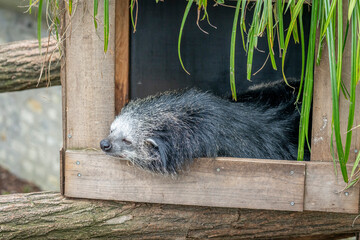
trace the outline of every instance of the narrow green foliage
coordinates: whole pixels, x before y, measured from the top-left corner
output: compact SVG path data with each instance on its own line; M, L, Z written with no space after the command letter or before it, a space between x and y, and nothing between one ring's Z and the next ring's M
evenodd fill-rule
M327 29L331 19L333 19L336 7L337 1L338 0L333 0L335 1L332 1L330 9L330 13L329 14L326 18L326 20L321 32L321 39L324 35L325 36ZM342 3L339 4L342 6ZM341 11L342 13L342 8ZM340 0L339 2L341 2ZM341 27L342 29L342 26Z
M38 7L37 25L37 36L39 44L39 49L41 52L41 31L42 15L42 10L43 0L39 0Z
M333 107L333 122L337 151L339 159L340 166L343 178L347 184L348 180L346 165L346 161L344 155L341 138L340 128L339 107L339 97L337 89L336 68L334 58L335 60L335 43L332 20L330 17L330 23L327 29L327 41L329 56L329 60L330 76L332 93ZM324 0L325 10L325 16L328 17L330 13L330 7L329 0Z
M68 10L69 12L70 17L72 14L73 5L73 1L71 0L69 0Z
M247 0L241 0L242 3L241 8L240 25L240 31L242 39L243 47L245 52L247 52L245 41L244 34L245 31L246 33L245 16L246 4Z
M292 30L294 41L295 43L299 43L299 39L297 27L297 13L293 18L293 13L295 9L295 1L290 1L292 2L289 2L290 7L291 19L294 20L293 30Z
M134 13L135 1L137 0L131 0L130 3L130 18L132 23L133 29L134 34L136 31L136 24L134 20L133 11Z
M29 0L29 14L33 13L32 12L32 0Z
M109 0L104 0L104 52L106 53L108 48L109 32Z
M349 4L348 17L349 22L350 20L355 7L356 3L357 0L350 0Z
M309 39L307 57L306 62L306 66L304 83L304 87L302 99L301 114L300 119L299 132L298 157L297 161L303 161L304 153L305 139L308 139L308 132L310 112L312 99L313 91L314 71L313 73L315 57L316 33L316 28L317 28L316 24L312 24L310 27ZM318 13L319 1L321 0L314 0L312 4L311 18L311 22L316 22ZM286 48L288 41L290 33L288 32L286 44Z
M94 14L93 12L94 18L94 24L96 31L97 29L97 22L96 17L98 13L98 0L94 0Z
M182 20L179 34L178 41L178 55L180 63L183 69L186 73L190 75L190 73L185 69L181 56L181 39L183 31L184 26L189 12L193 3L193 0L189 0L186 7Z
M286 78L284 70L285 58L287 49L294 26L296 24L296 20L303 6L304 0L299 0L293 9L293 11L290 24L288 30L285 41L284 49L282 59L282 72L284 80L285 81L287 85L289 85ZM316 25L314 23L315 27L316 29ZM314 7L312 10L314 11ZM289 3L290 5L290 2Z
M276 2L278 23L279 29L278 34L279 32L279 39L280 49L283 50L284 48L284 34L283 17L283 7L282 0L277 0Z
M302 92L303 82L304 82L305 64L306 57L305 54L305 41L304 37L303 18L303 10L302 8L299 14L299 18L300 36L300 42L301 44L302 58L301 73L300 84L297 97L295 103L298 103Z
M274 54L273 47L274 36L273 35L273 24L272 5L272 0L267 0L267 35L269 50L270 57L273 69L276 70L277 70Z
M247 61L247 79L249 80L251 79L252 65L254 49L257 45L258 38L257 31L259 27L259 20L261 7L263 2L261 1L257 1L255 7L252 23L249 30L247 41L248 56Z
M239 13L241 1L237 1L237 3L234 17L232 31L231 37L230 52L230 83L232 95L232 97L236 102L237 100L236 88L235 81L235 49L237 26L238 19L239 17Z
M351 173L351 178L353 178L356 170L358 168L360 160L360 152L359 152L355 161L353 165L353 167Z
M354 10L351 19L351 35L352 33L351 42L351 74L350 93L349 110L348 121L346 138L344 159L346 164L349 157L350 152L350 148L352 137L352 130L354 118L355 110L356 89L357 75L356 71L357 69L356 61L357 45L357 37L358 39L357 30L357 21L356 17L357 13L357 10Z

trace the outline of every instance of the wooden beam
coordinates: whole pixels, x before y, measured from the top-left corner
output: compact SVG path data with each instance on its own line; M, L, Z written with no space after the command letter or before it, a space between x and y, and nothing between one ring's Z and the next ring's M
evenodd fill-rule
M357 214L324 213L318 212L296 212L226 208L219 208L139 203L112 201L102 201L66 198L57 193L44 192L39 193L4 195L0 196L0 235L2 239L18 239L22 238L41 239L91 239L95 238L114 239L237 239L330 239L341 234L348 235L360 231L360 221L355 219Z
M93 152L67 151L65 169L65 196L84 198L119 200L142 202L164 203L221 207L233 207L257 209L266 209L294 211L302 211L304 196L305 164L287 161L277 161L229 158L203 159L196 160L189 171L182 173L175 179L146 172L133 166L129 166L129 162L110 157L100 152Z
M107 156L97 151L68 151L66 153L65 178L65 196L73 197L143 202L209 206L298 211L308 210L317 211L358 213L359 191L358 187L341 192L345 185L339 173L336 177L333 168L333 163L303 162L276 160L224 158L210 159L196 159L189 170L183 173L176 179L151 174L131 165L126 161ZM306 164L306 181L304 175L305 171Z
M71 18L71 26L66 35L66 87L66 104L65 108L66 114L66 144L67 148L99 148L99 141L107 135L109 130L109 126L113 120L115 110L114 101L115 77L114 73L115 45L115 0L109 0L109 15L110 33L108 50L105 55L103 48L103 28L99 27L97 31L94 28L92 12L93 12L93 1L80 0L76 2L76 11ZM103 4L99 4L98 17L101 26L104 12L103 8ZM67 15L65 26L70 22Z
M117 115L125 104L129 101L129 87L130 83L129 76L129 53L130 39L129 33L130 29L129 16L129 0L116 0L115 5L115 114Z
M328 49L325 43L322 53L321 61L319 66L315 66L314 79L314 92L313 107L311 151L311 161L332 161L332 157L330 149L331 140L332 104L331 89L329 63ZM351 78L351 31L349 31L349 35L347 38L346 46L343 53L342 80L345 86L349 89ZM349 101L345 99L343 93L340 91L340 100L339 104L340 112L341 136L343 145L345 145L349 105ZM353 131L353 136L349 158L349 162L354 162L357 154L360 148L360 128ZM360 125L360 107L355 107L355 114L354 127ZM360 106L360 88L357 86L356 95L357 96L355 106ZM343 0L343 9L348 9L348 2ZM348 15L344 14L343 19L343 23L346 23ZM333 142L334 148L336 148L335 137L334 137ZM319 32L317 35L317 42L319 42ZM345 26L344 28L344 35L345 33Z

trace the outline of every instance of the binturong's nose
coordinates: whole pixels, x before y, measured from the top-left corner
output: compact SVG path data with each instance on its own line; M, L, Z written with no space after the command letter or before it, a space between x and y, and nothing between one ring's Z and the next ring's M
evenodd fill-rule
M109 140L107 139L103 139L102 141L101 139L100 145L101 149L106 152L110 150L112 147L112 146Z

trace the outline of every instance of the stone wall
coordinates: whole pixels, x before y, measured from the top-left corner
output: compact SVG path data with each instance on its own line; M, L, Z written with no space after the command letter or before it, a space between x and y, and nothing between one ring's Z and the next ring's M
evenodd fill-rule
M62 130L61 99L61 87L51 87L31 90L0 94L0 165L4 167L19 177L35 183L44 190L59 190L59 150L62 145ZM30 39L36 39L36 27L37 25L35 16L24 13L26 8L20 6L28 3L28 1L0 1L0 43ZM46 24L44 21L42 32L43 37L47 37L47 31Z

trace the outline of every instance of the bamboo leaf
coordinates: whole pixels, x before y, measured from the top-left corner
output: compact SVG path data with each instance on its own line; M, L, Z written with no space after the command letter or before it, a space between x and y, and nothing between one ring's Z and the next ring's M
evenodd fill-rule
M237 23L239 16L240 5L241 1L237 1L236 9L235 11L233 23L231 39L230 52L230 83L232 95L232 97L236 102L237 100L236 88L235 81L235 51L236 37L237 27Z
M104 0L104 52L106 53L108 48L109 32L109 0Z
M351 177L353 177L356 170L359 164L360 160L360 152L359 152L355 161L353 165L353 167L351 173Z
M273 25L272 6L272 0L267 0L267 11L268 9L267 18L268 16L267 25L267 35L269 50L270 57L273 69L276 70L277 70L276 63L274 55L273 46Z
M292 15L291 16L291 20L286 37L285 42L283 54L282 59L282 72L285 83L289 86L290 86L287 81L284 71L285 58L287 49L291 35L293 29L296 22L296 20L299 14L301 9L303 6L304 0L299 0L294 8L294 11ZM316 24L314 24L315 26L316 28ZM313 8L312 10L314 10ZM314 21L316 21L315 19ZM316 10L317 12L317 9Z
M351 16L352 14L356 4L356 0L350 0L349 4L348 13L348 19L350 22Z
M41 31L42 15L42 10L43 0L39 0L38 8L37 25L37 36L39 44L39 49L41 53Z
M283 13L282 0L277 0L276 3L277 11L277 15L279 22L278 21L279 27L279 40L280 48L283 49L284 49L284 35L283 18Z
M72 8L73 3L72 5L73 1L71 0L69 0L69 5L68 8L70 17L72 15L72 11L73 7Z
M346 162L344 158L344 154L342 144L340 130L339 107L339 98L337 88L336 70L335 63L334 58L335 60L335 46L332 20L330 20L330 23L327 29L327 44L328 46L329 58L330 76L332 93L333 105L333 117L335 137L336 144L339 160L341 171L344 180L347 184L348 180L346 165ZM325 16L328 16L330 12L330 7L329 0L324 0L325 10Z
M352 128L354 119L355 107L356 92L357 72L356 73L357 67L356 63L357 45L357 36L358 38L357 31L357 21L356 17L357 13L356 9L353 13L351 20L351 29L352 33L351 42L351 74L350 93L349 110L348 121L346 138L344 159L346 164L349 157L352 137Z
M316 24L312 24L310 27L309 39L307 55L303 94L302 99L301 114L300 118L298 148L298 161L303 161L304 156L304 152L305 138L307 138L309 123L311 105L313 92L313 88L314 72L313 74L315 56L316 34L316 28L317 28ZM319 0L314 0L313 2L311 14L311 22L316 22L318 13ZM286 48L291 34L290 29L287 34L287 40L285 43ZM296 6L294 11L296 14Z
M304 79L305 67L305 41L304 36L303 19L303 10L302 8L299 14L300 35L301 42L302 60L301 71L300 84L297 97L295 103L298 103L299 100L301 95Z
M330 22L330 21L333 17L335 12L337 1L338 0L333 0L331 4L330 13L327 17L323 28L322 27L322 31L320 37L322 38L326 33L326 31ZM339 1L339 5L341 5L342 7L341 0ZM342 24L341 27L342 29ZM341 10L342 12L342 9Z
M97 22L96 17L98 13L98 0L94 0L94 14L93 12L94 18L94 22L95 28L97 31Z
M181 41L183 30L186 20L187 17L193 2L193 0L189 0L186 7L182 20L179 34L178 41L178 55L180 63L183 69L186 73L190 75L190 73L185 69L181 56L181 50L180 45L181 47Z
M262 1L257 1L255 7L252 23L250 27L248 36L247 41L248 50L247 67L247 79L250 80L251 78L252 63L253 57L254 49L257 45L258 37L256 33L257 28L258 30L259 24L259 20L260 12L262 4Z

